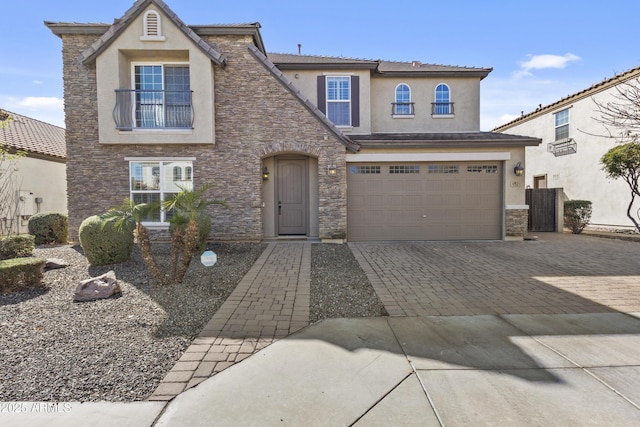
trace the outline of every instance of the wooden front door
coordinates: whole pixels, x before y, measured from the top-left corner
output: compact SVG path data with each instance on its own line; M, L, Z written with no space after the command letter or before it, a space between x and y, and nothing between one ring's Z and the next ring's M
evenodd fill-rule
M277 163L277 211L278 235L306 235L308 227L308 197L307 193L308 183L308 168L306 159L279 159Z

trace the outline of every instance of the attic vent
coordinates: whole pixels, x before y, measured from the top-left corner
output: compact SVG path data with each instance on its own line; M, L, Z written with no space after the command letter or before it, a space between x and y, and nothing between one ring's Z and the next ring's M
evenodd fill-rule
M141 40L152 41L162 41L165 39L162 35L161 20L160 16L157 11L152 10L145 12L143 23L144 26L143 33Z

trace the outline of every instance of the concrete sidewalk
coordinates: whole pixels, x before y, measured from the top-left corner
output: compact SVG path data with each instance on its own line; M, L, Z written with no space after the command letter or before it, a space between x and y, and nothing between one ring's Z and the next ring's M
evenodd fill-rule
M559 425L640 426L640 319L620 313L594 314L420 317L416 318L338 319L321 322L272 345L239 364L185 392L169 403L156 426L349 426L393 425L412 426L456 426L501 425L508 426Z

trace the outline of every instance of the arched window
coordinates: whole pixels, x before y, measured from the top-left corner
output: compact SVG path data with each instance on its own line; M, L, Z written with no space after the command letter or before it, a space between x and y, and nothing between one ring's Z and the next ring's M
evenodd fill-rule
M192 168L191 166L187 166L186 168L185 166L185 180L191 180L192 178Z
M176 181L182 180L182 170L180 166L175 166L173 169L173 180Z
M143 23L144 27L143 32L142 40L164 40L164 37L162 35L162 31L161 18L158 12L153 10L149 10L144 14Z
M395 92L395 100L393 112L394 115L413 115L413 105L411 102L411 92L410 88L407 84L401 83L396 87Z
M433 103L432 114L435 115L449 115L453 114L453 104L450 100L450 90L448 85L444 84L440 84L436 87L435 94L435 102Z

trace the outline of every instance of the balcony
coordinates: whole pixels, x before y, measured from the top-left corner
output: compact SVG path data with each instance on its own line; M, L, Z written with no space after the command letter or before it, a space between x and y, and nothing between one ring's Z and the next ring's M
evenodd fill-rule
M432 113L430 113L434 116L441 115L454 115L454 103L444 102L433 102L432 105Z
M192 100L192 91L134 90L116 89L116 103L112 115L118 130L130 131L136 129L192 129L194 114Z
M547 143L547 151L552 154L556 157L577 153L577 145L576 141L572 138L564 138L553 143Z
M392 116L414 116L414 102L407 102L405 103L392 103Z

